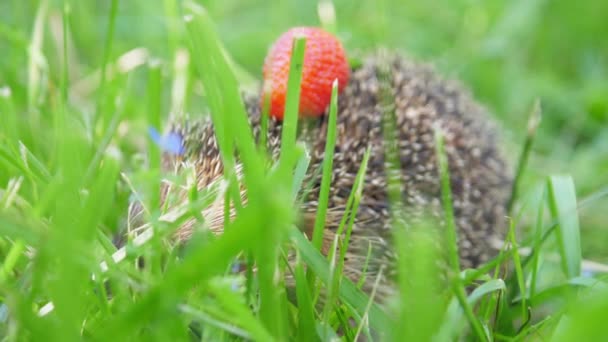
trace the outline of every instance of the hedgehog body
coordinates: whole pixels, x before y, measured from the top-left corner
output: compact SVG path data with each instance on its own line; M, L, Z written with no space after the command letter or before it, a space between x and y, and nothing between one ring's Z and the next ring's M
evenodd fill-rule
M370 148L371 152L362 192L362 196L353 228L343 274L358 282L370 245L372 249L364 290L370 290L380 269L384 269L380 290L391 288L391 266L396 255L392 249L390 215L387 187L385 148L382 120L384 107L382 100L383 82L388 82L396 123L396 141L400 165L401 194L407 217L415 218L429 212L441 217L441 194L435 150L434 129L437 124L443 130L449 166L454 211L458 232L459 250L462 267L474 267L488 260L494 253L489 241L502 236L511 181L506 162L501 156L496 135L496 129L485 112L458 83L441 79L432 68L400 57L380 59L373 56L352 71L351 80L340 97L337 121L337 136L323 248L326 252L333 240L366 149ZM207 118L175 125L172 129L182 135L186 152L182 157L166 159L168 169L173 170L185 161L194 163L197 173L198 188L204 188L223 175L223 168L211 121ZM318 203L321 175L316 170L323 166L328 120L324 117L302 127L299 137L309 145L311 158L308 174L304 182L312 186L309 194L302 204L300 228L310 236ZM270 118L267 141L269 154L278 158L282 123ZM245 101L254 135L258 139L260 132L260 112L258 99L246 97ZM192 222L180 228L178 239L187 241L194 227ZM380 75L382 67L389 71L390 78L384 81ZM222 229L220 220L214 229L220 233Z

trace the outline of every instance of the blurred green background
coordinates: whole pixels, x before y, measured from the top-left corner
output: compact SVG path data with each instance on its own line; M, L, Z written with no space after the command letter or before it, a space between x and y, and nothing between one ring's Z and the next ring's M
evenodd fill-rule
M336 11L337 31L350 53L359 55L379 47L398 49L419 60L434 64L446 77L459 79L471 89L477 99L488 107L503 125L506 148L514 161L526 133L527 118L535 98L542 100L543 117L522 191L523 196L534 194L547 174L568 173L573 174L580 198L607 188L608 182L608 64L608 1L526 0L363 1L333 0ZM320 25L316 0L287 1L218 0L201 2L212 15L225 45L235 61L257 78L261 76L261 66L269 44L286 29L298 25ZM181 22L178 1L119 0L111 61L136 47L145 47L152 55L171 65L173 46L186 44L180 38ZM0 1L0 87L9 84L13 97L27 100L28 50L39 1L21 0ZM74 84L90 76L102 63L111 1L71 1L70 44L70 82ZM580 213L584 256L608 262L608 229L606 225L608 202L604 199L595 201ZM61 78L61 19L62 1L49 1L48 17L44 27L44 56L51 88L58 86ZM145 135L143 124L145 105L129 102L127 120L131 120L132 133L122 134ZM145 95L145 70L133 75L133 91ZM127 157L139 148L125 137L118 145ZM85 109L94 107L95 96L75 100ZM194 101L187 110L197 110Z

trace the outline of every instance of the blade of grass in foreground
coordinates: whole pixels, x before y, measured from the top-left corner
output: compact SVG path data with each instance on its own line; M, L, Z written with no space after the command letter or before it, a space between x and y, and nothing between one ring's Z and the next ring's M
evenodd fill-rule
M530 298L534 297L536 290L536 286L538 277L538 273L540 266L540 260L543 229L544 220L543 222L544 212L545 208L546 188L543 188L541 199L542 199L537 210L536 220L534 230L534 236L532 254L530 283L529 288Z
M26 247L23 240L17 239L12 245L3 261L2 267L0 269L0 288L4 288L7 281L9 277L12 277L14 268L21 257Z
M522 320L527 316L526 289L523 270L520 257L518 250L518 244L516 239L515 230L515 224L511 219L510 224L510 228L508 234L508 238L513 249L513 261L515 269L515 274L520 294L522 298L521 307L522 312L521 313Z
M284 274L278 263L280 252L278 247L286 237L284 229L289 227L290 222L280 221L273 218L267 218L277 226L270 232L266 233L266 239L269 247L257 248L258 278L260 293L260 317L275 337L281 340L285 338L287 329L287 321L284 313L286 308L283 299L284 288L282 281L277 281L277 274ZM274 183L281 185L278 189L290 189L289 198L293 198L294 176L294 169L298 161L298 154L302 152L296 145L302 72L306 42L306 37L295 37L293 41L287 86L287 91L281 141L280 154L277 169L272 175ZM286 206L285 210L291 210L292 206ZM269 215L275 214L269 211Z
M101 65L101 72L98 97L96 107L96 112L94 120L95 125L100 118L101 114L102 103L105 96L106 86L106 75L110 57L113 43L115 25L116 21L118 6L118 0L112 0L111 3L110 12L108 18L107 34L104 45L102 62Z
M96 332L99 340L127 339L156 318L172 315L178 304L188 291L196 285L199 291L203 291L209 280L212 276L223 274L239 252L246 249L252 241L256 241L259 234L259 227L263 226L259 213L262 209L259 205L253 204L243 209L242 213L231 223L227 225L224 233L216 240L202 248L191 250L191 254L178 265L165 273L163 281L150 289L140 300L124 312L118 314L104 323L104 329Z
M294 172L292 190L292 199L295 203L297 201L297 197L300 191L305 178L307 174L311 158L310 154L308 152L305 148L301 148L303 149L298 149L301 155L298 159L298 161Z
M529 117L528 122L527 134L524 143L522 150L519 157L514 180L512 185L511 194L507 206L507 212L511 214L515 200L517 200L519 184L520 184L524 172L526 168L533 142L536 136L537 129L540 123L542 116L542 111L540 105L540 101L537 99L534 103L534 105Z
M40 117L37 114L36 108L42 86L41 63L44 62L44 57L42 53L44 34L44 22L47 14L48 6L48 0L42 0L39 4L36 14L28 51L29 52L28 71L28 109L31 116L30 121L32 125L32 132L39 132Z
M563 270L567 277L572 278L580 275L581 265L581 259L580 234L577 210L576 194L573 179L569 176L551 176L548 180L548 191L549 207L553 218L558 220L559 224L558 228L556 232L558 239L559 249L562 259L562 264Z
M454 298L449 305L441 327L436 337L436 341L446 341L457 340L459 335L461 335L465 325L463 318L463 311L458 299ZM506 289L505 284L501 279L493 279L477 287L466 300L468 306L473 306L483 297L498 291L503 291Z
M0 137L4 136L8 141L13 143L18 140L19 132L19 127L15 110L14 99L12 95L12 91L10 87L5 85L0 85L0 112L3 113L0 117Z
M186 12L185 20L189 35L193 56L206 92L214 125L225 167L225 172L230 173L234 166L234 145L244 169L244 182L247 190L248 206L237 215L237 220L251 210L257 208L256 212L248 214L256 218L249 218L249 228L257 232L248 243L240 247L245 250L251 250L256 260L259 291L259 317L274 338L284 339L287 323L281 285L277 274L281 273L278 262L279 258L279 248L286 237L287 229L293 220L294 213L290 204L293 170L298 157L295 145L298 97L294 98L294 92L299 92L299 83L303 54L304 42L296 39L294 55L300 55L300 61L292 60L288 92L288 103L278 172L274 173L269 177L265 174L264 161L256 146L236 80L224 55L219 38L205 9L188 0L184 5ZM264 231L259 231L258 227L264 227ZM290 123L295 127L288 130ZM231 228L227 225L224 232Z
M297 252L295 268L296 291L298 310L298 332L297 339L300 341L311 341L319 337L315 333L315 318L313 309L314 305L310 294L311 294L306 278L303 262L301 260L300 253Z
M399 282L399 292L400 302L398 319L394 321L395 325L391 332L392 340L429 341L440 328L446 307L441 295L441 287L442 283L440 277L442 271L436 262L440 254L436 242L441 238L434 226L429 222L424 222L406 229L395 230L393 233L399 256L397 261Z
M271 231L264 234L269 247L255 248L258 265L258 278L260 293L260 317L276 338L285 339L287 328L287 322L285 314L285 305L284 301L282 281L278 281L276 274L283 274L278 263L280 252L278 247L286 237L284 228L288 228L291 223L268 217L269 222L273 222L276 227ZM277 169L272 175L273 183L279 184L278 190L285 189L290 189L289 198L293 198L294 170L298 161L298 155L302 151L296 147L297 132L302 72L306 42L306 37L295 37L293 41L287 86L287 91L281 141L280 154ZM286 206L284 210L292 210L292 206ZM269 215L273 216L275 214L269 211Z
M323 234L328 204L330 186L333 170L333 158L335 147L337 128L337 112L338 90L338 83L336 79L332 86L331 98L327 130L327 137L323 161L323 170L316 217L315 216L314 229L312 239L313 246L320 250L322 244Z
M302 72L306 43L306 37L295 37L293 41L291 58L290 62L284 118L282 126L282 132L279 162L277 173L279 180L291 186L293 177L293 168L296 162L296 140L298 120Z
M18 146L12 144L10 141L2 140L2 144L0 146L0 163L2 163L6 169L14 168L18 170L20 175L24 175L28 181L32 183L36 187L39 185L46 184L51 178L50 172L46 169L43 163L32 153L27 148L27 147L19 142Z
M328 263L325 257L317 250L312 245L304 236L300 230L294 227L290 232L290 238L301 254L302 259L308 267L312 268L316 275L326 286L330 286L330 275ZM342 300L355 308L362 316L366 311L369 300L369 297L363 293L349 280L345 278L340 285L339 293ZM371 328L380 331L388 331L390 319L382 309L376 304L372 302L369 312L369 319Z
M268 133L270 105L271 102L270 97L271 91L264 90L263 104L261 114L259 146L260 150L264 153L268 152L267 151L267 143ZM266 87L271 87L270 82L264 85Z
M65 111L68 101L69 74L68 46L68 32L70 25L70 17L71 11L70 7L69 2L65 1L63 5L62 32L63 44L62 49L63 47L63 60L62 67L63 71L61 81L61 85L62 101Z
M244 169L244 180L248 190L248 196L251 200L263 191L260 181L264 179L263 162L257 152L252 133L239 91L237 82L223 55L220 40L205 9L191 1L185 1L184 8L186 13L185 22L189 37L192 59L204 86L211 111L211 115L224 165L228 172L234 167L233 144L235 144ZM227 116L229 112L230 125Z
M272 327L275 336L281 340L286 338L288 330L288 323L286 312L288 306L285 291L284 277L277 278L277 274L284 275L286 265L278 262L281 251L279 247L287 237L285 228L289 227L291 222L275 220L271 218L275 225L278 225L272 240L266 241L275 248L264 248L259 250L260 256L264 255L267 260L259 259L257 263L265 266L259 268L258 284L264 285L261 280L265 280L265 285L260 287L260 294L266 296L266 307L262 306L260 312L266 324ZM311 157L302 145L296 145L296 132L287 133L285 126L290 118L294 121L293 127L297 128L298 112L290 115L286 113L286 119L283 123L283 137L279 161L276 169L272 176L271 184L282 184L283 189L290 189L289 197L290 201L285 210L295 213L292 204L296 201L308 169ZM299 67L295 68L295 73L301 78L301 63L303 63L303 50L297 52L294 47L294 53L300 61ZM299 88L301 83L293 83L291 75L288 84L288 94L295 91L290 85ZM292 143L283 144L286 140L293 139ZM292 65L298 61L292 58ZM275 213L267 212L271 217ZM265 275L260 271L266 271ZM261 295L260 299L265 301ZM272 300L267 299L272 296Z
M591 204L607 196L608 194L608 189L603 188L595 192L582 199L578 205L567 214L570 215L577 215L580 210L587 207ZM559 218L553 220L547 225L546 225L541 236L539 244L540 245L544 244L553 233L555 229L559 227ZM533 249L530 254L523 259L522 264L524 267L532 260L536 250L537 249ZM475 272L475 276L485 272L485 270L482 272ZM506 260L503 257L500 261ZM509 249L508 253L512 253Z
M330 273L329 282L327 286L327 299L325 305L325 313L324 311L325 322L328 322L335 299L340 296L339 288L340 284L343 280L343 274L347 251L349 247L351 234L357 214L362 195L364 181L367 170L371 149L367 148L362 160L347 202L346 207L336 233L333 247L328 254L328 259L330 263ZM367 329L367 324L359 322L361 327L365 326ZM336 262L336 255L339 246L339 254ZM363 276L361 280L367 276L362 272ZM369 301L373 301L372 297Z
M605 315L608 310L608 291L604 291L593 296L581 296L581 299L573 303L567 312L561 318L552 335L554 341L601 341L606 339L606 328Z
M466 299L465 292L462 282L459 276L460 272L460 265L458 251L456 227L453 209L447 155L445 151L444 139L440 128L436 126L435 133L436 153L441 184L442 202L444 213L444 217L446 224L446 228L447 239L443 240L447 243L449 261L452 269L452 273L449 280L452 284L454 293L460 304L477 338L482 341L487 341L488 339L479 321L475 316L471 307Z
M333 157L335 149L335 145L337 129L337 108L338 84L337 80L333 82L332 91L327 129L326 140L322 170L321 186L318 199L317 213L315 217L313 232L312 237L307 237L312 239L313 246L319 250L321 250L323 239L323 231L325 227L326 217L329 195L330 185L333 172ZM313 290L315 281L315 277L313 273L309 271L307 276L309 287Z
M272 336L265 328L260 321L255 318L249 307L241 299L239 294L235 293L232 289L216 285L212 283L210 287L212 294L217 298L220 303L232 317L231 322L243 327L247 331L251 334L253 340L264 341L271 341L273 340Z
M148 95L148 125L159 132L162 132L161 125L161 109L162 87L161 66L159 61L149 62ZM160 209L160 192L156 189L160 189L160 180L161 152L160 147L154 143L151 134L148 139L149 166L153 175L148 185L148 200L147 207L151 210L155 212Z

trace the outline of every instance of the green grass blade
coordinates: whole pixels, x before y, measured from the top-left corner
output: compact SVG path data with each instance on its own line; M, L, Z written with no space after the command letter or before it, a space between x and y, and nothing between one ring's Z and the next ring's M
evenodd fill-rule
M466 316L466 313L464 313L458 299L454 298L449 305L442 325L436 337L436 340L443 341L453 340L459 336L464 328L463 315ZM498 291L505 291L506 289L505 283L500 279L495 279L484 283L475 289L466 300L468 306L473 306L482 298ZM486 340L487 338L484 331L482 340Z
M468 298L468 302L471 304L475 303L484 296L497 291L502 291L506 289L506 285L502 279L493 279L481 285L474 290Z
M282 142L278 172L269 177L265 174L263 158L259 155L240 95L239 88L208 14L202 7L189 1L185 3L186 15L186 28L188 29L193 57L205 89L226 172L229 178L234 166L233 146L235 147L244 170L244 184L247 190L248 206L242 209L236 219L244 217L246 212L256 208L255 219L249 219L266 228L254 241L242 246L243 250L251 248L256 261L259 290L259 317L268 331L276 338L283 339L286 331L286 320L281 283L277 275L282 273L278 263L280 246L285 237L286 229L293 219L290 202L294 167L297 160L297 151L295 147L295 131L290 133L288 112L283 131L285 135ZM295 126L297 119L293 112L291 121ZM225 227L226 232L231 228ZM229 114L230 120L226 119Z
M510 224L510 228L508 234L508 238L512 248L513 248L513 261L515 269L515 274L520 293L522 297L521 307L522 311L521 313L523 318L527 316L527 305L526 300L527 296L523 270L519 253L518 248L519 248L515 234L515 224L511 219Z
M104 45L102 62L101 63L101 72L99 88L100 92L98 95L98 99L97 103L95 122L100 118L101 114L102 102L104 98L106 89L106 84L108 65L110 59L112 48L117 15L118 11L118 0L112 0L111 3L110 12L108 18L108 23L106 31L106 35Z
M0 235L15 241L20 240L24 241L28 246L37 246L39 243L40 236L48 227L31 219L26 220L14 215L8 213L0 212Z
M162 86L161 65L159 61L154 61L149 64L148 93L148 106L147 110L149 127L153 128L158 132L162 134L161 121L161 108ZM148 138L149 165L152 176L148 189L149 202L145 204L152 210L157 211L160 207L160 195L158 189L160 189L161 148L152 140L151 134Z
M263 93L264 94L261 114L260 127L260 132L259 145L262 152L266 153L267 148L268 130L270 117L271 91L267 90L264 90ZM270 88L270 82L264 85Z
M310 295L311 291L308 287L304 266L298 253L297 255L295 269L296 291L298 310L298 330L297 341L310 341L319 338L314 334L315 328L314 303Z
M534 297L536 292L539 268L540 268L540 263L541 249L543 229L543 221L545 206L546 188L543 188L542 199L537 212L535 225L534 230L534 236L533 249L531 269L530 282L529 288L530 293L530 297Z
M529 157L536 134L539 125L542 117L542 112L540 104L540 100L537 99L529 116L527 134L519 158L514 179L512 185L511 193L507 207L507 212L511 214L514 203L518 196L518 189L528 162Z
M263 163L256 150L252 132L247 119L247 115L240 94L236 80L222 52L222 47L208 14L203 8L191 1L186 1L184 5L186 12L185 21L190 43L191 53L196 68L205 88L211 111L211 115L226 171L231 173L234 167L233 146L236 145L244 170L244 178L250 200L261 192L259 181L264 179ZM230 115L230 124L228 124L225 115Z
M180 305L180 311L192 318L198 321L205 323L209 327L214 327L222 330L235 336L240 337L247 340L251 340L251 335L246 331L237 327L228 320L224 321L219 320L207 313L185 305Z
M295 202L300 191L305 178L309 170L309 166L311 157L306 149L298 149L301 153L301 157L299 158L294 171L294 176L292 190L292 200Z
M180 49L176 51L173 64L173 77L171 89L171 98L170 113L176 117L182 116L191 93L190 80L191 76L189 72L190 62L190 56L186 49ZM169 3L169 0L165 1Z
M62 67L63 71L62 75L61 84L62 102L64 107L67 106L68 101L69 75L68 43L68 36L70 21L70 13L71 11L69 2L65 0L63 8L62 33L63 35L63 65Z
M608 291L603 291L603 293L590 297L582 296L580 300L572 304L566 314L562 316L552 335L552 341L572 341L576 340L593 341L598 341L605 340L606 336L606 332L605 313L608 312Z
M35 185L47 183L51 178L50 172L44 165L42 161L21 143L15 146L9 142L0 147L0 160L4 160L6 164L19 170L19 175L25 175L30 182Z
M332 248L328 254L328 259L331 265L336 264L334 269L329 269L335 272L331 274L333 278L330 284L326 306L328 310L333 302L335 296L339 296L339 287L342 277L347 252L349 247L351 235L354 225L362 195L364 181L367 170L371 150L369 147L364 155L356 175L351 192L347 201L346 207L335 236L340 237L337 244ZM336 261L336 250L339 246L339 252L340 252ZM367 276L363 273L362 281ZM326 315L330 314L327 311Z
M399 315L395 321L391 334L394 340L429 341L441 326L442 320L446 307L442 299L441 287L442 283L440 277L442 271L438 266L436 261L439 257L439 250L436 243L440 237L435 228L430 222L425 222L412 227L407 230L403 229L394 231L395 246L399 254L397 262L398 271L400 304L399 309Z
M262 223L258 214L260 207L255 204L244 209L241 214L232 223L227 226L224 234L216 240L203 248L191 249L191 253L179 265L165 273L163 281L149 290L138 302L132 305L125 311L109 319L104 323L105 329L96 332L97 337L101 340L111 340L128 338L144 327L155 317L165 317L172 314L183 296L196 284L201 291L212 276L223 274L239 252L247 248L251 241L255 241L259 233L258 227Z
M8 279L12 274L17 263L22 256L25 249L25 244L23 240L16 240L12 245L6 256L3 261L2 266L0 269L0 288L4 287Z
M290 238L301 254L302 259L315 273L318 278L327 286L329 286L330 273L328 263L326 259L304 236L298 229L295 228L290 231ZM343 279L340 285L339 295L341 299L354 307L361 316L366 312L369 299L369 297L362 292L348 279ZM390 319L384 311L376 304L372 303L369 313L370 326L378 331L388 331Z
M42 77L41 72L43 67L42 63L46 62L42 53L44 34L44 22L47 15L48 5L48 0L42 0L39 4L35 17L29 49L28 78L28 107L31 118L32 128L34 132L39 132L40 117L35 114L38 103L41 90L43 86L41 82Z
M89 164L85 177L87 183L91 181L95 174L95 171L98 167L100 162L101 162L108 147L111 143L114 136L117 130L124 113L124 111L127 105L125 101L118 101L117 108L109 114L109 121L105 129L101 139L97 145L95 153ZM120 98L117 94L114 100Z
M452 204L452 195L451 191L447 156L445 150L443 134L438 126L435 130L435 136L436 152L441 185L441 192L443 209L446 228L446 238L445 240L447 245L449 262L453 273L453 277L460 273L460 264L458 252L457 235L457 231Z
M442 203L444 211L444 217L446 224L446 237L445 241L447 245L449 262L452 270L450 278L456 298L458 299L473 330L479 340L484 341L488 339L479 321L473 312L472 308L466 300L464 288L459 277L460 271L460 265L458 251L456 226L452 204L452 197L450 183L447 154L446 155L443 135L439 127L435 127L435 136L436 152L441 185Z
M231 322L243 327L251 336L253 340L264 341L271 341L273 340L272 336L264 327L253 315L247 306L245 302L240 299L231 289L224 286L220 286L215 283L211 283L210 289L212 294L217 298L222 308L228 312L232 318Z
M558 239L559 249L562 259L562 267L566 276L570 278L579 276L581 271L581 253L579 224L577 212L577 205L576 194L573 179L569 176L551 176L548 180L548 192L549 206L552 217L560 222L556 231Z
M327 130L327 137L322 167L323 173L321 181L321 185L318 202L317 213L315 217L314 228L312 239L313 246L320 250L322 245L324 228L329 198L329 193L333 171L333 158L335 147L337 131L337 112L338 90L338 84L337 80L333 82Z
M5 144L3 140L5 139L14 144L18 140L19 132L19 127L14 104L14 100L11 88L7 86L0 86L0 112L4 114L0 116L0 141Z
M278 172L279 178L287 184L292 184L292 173L293 167L296 161L295 150L297 134L297 127L298 123L302 73L306 43L306 37L294 37L288 79L284 118L282 129L281 145Z

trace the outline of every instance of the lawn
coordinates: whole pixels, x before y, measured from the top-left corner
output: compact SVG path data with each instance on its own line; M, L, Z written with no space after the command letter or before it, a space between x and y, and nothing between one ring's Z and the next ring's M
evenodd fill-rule
M607 277L597 269L608 262L606 215L608 200L608 34L607 1L475 0L429 1L192 1L52 1L1 1L0 6L0 184L0 334L7 340L154 339L253 340L328 340L340 334L346 341L358 336L391 339L483 340L540 339L561 340L605 338L602 318L608 307ZM511 249L479 272L468 270L449 279L450 290L438 299L426 284L440 281L428 266L433 258L423 237L410 251L420 262L400 265L401 276L412 281L400 285L401 300L387 309L372 303L354 284L339 281L334 267L287 224L294 220L293 191L301 186L302 150L293 142L295 133L286 129L280 162L269 174L267 162L248 137L237 86L250 91L258 88L263 61L270 45L284 30L299 25L320 26L335 31L354 60L379 48L398 50L412 58L433 64L444 77L459 79L487 107L501 127L501 134L513 168L522 164L512 216L513 233L504 238L518 241L522 257ZM172 223L166 223L167 210L148 210L146 217L154 234L129 240L120 262L113 262L114 238L126 230L129 204L135 198L142 199L148 209L159 207L161 149L150 134L150 127L163 133L170 113L204 114L210 108L215 124L226 124L224 113L233 113L236 120L223 132L241 153L249 199L222 236L197 235L183 251L166 242L181 220L192 218L213 199L215 188L190 193L188 204ZM294 268L297 304L291 303L284 284L276 285L275 272L286 268L280 244L288 242L298 251ZM231 271L236 255L245 250L244 261L258 264L256 273L235 274ZM168 176L174 181L189 185L186 174ZM319 7L333 8L336 16L320 16ZM531 131L529 121L538 113L543 118ZM328 296L318 304L314 300L321 289ZM227 175L229 192L238 185ZM505 275L501 260L514 267ZM591 267L580 259L601 263Z

